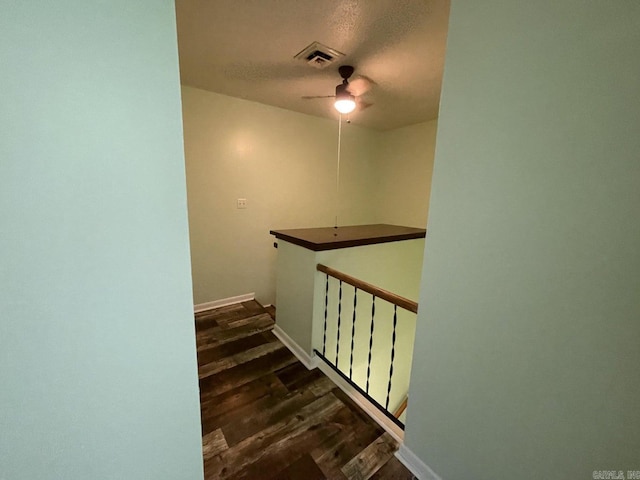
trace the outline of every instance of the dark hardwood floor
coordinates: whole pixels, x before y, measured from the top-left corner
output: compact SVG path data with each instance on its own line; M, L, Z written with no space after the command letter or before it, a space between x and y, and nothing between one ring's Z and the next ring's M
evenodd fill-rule
M393 456L398 444L372 420L319 370L308 371L272 333L274 311L268 312L255 301L225 307L196 314L196 323L201 402L205 479L319 480L324 479L413 479L412 474Z

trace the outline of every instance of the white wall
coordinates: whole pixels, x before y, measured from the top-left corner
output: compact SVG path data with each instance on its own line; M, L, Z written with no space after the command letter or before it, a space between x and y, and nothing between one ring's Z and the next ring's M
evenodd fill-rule
M203 478L195 337L192 306L174 2L111 0L107 2L63 1L34 1L2 3L0 19L0 287L0 478L10 480L53 479L199 479Z
M453 2L452 6L422 286L405 440L408 447L445 479L585 479L602 470L640 470L640 347L640 87L640 3L634 0L612 2L489 0L481 2Z
M375 158L377 184L375 193L376 205L376 222L424 228L427 223L431 182L434 158L437 120L417 124L379 133L379 150Z
M271 229L299 228L334 225L336 200L337 122L292 112L281 109L183 86L183 104L194 293L194 300L196 304L252 292L263 304L275 302L275 267L277 251L273 247L274 237L268 234ZM341 164L340 224L365 224L373 221L373 209L369 197L373 182L372 157L375 147L373 131L345 124L343 128L343 150ZM236 209L237 198L248 198L247 210Z
M253 292L262 303L274 303L276 251L272 246L274 239L268 232L273 229L331 226L335 220L335 185L337 141L337 122L296 113L260 104L183 86L183 103L192 261L194 284L194 302L198 304ZM340 224L386 223L425 226L428 189L434 145L435 121L384 133L344 123L340 180ZM248 198L247 210L237 210L237 198Z

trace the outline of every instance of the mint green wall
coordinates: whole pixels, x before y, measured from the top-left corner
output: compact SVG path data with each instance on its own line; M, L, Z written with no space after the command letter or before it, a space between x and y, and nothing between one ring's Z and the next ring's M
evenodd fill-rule
M452 7L428 229L405 444L444 479L590 479L594 470L640 470L640 171L640 3L634 0L612 2L496 0L477 2L453 1Z
M174 6L169 0L88 2L68 1L3 2L0 18L0 333L0 479L202 479L197 376L189 264L188 235Z

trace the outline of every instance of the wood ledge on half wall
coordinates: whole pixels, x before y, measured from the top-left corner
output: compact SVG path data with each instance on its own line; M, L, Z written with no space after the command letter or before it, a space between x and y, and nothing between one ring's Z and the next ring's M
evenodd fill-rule
M373 225L365 225L330 227L278 230L271 230L270 233L278 239L315 251L320 251L344 248L422 238L426 237L426 229L384 224L375 224Z

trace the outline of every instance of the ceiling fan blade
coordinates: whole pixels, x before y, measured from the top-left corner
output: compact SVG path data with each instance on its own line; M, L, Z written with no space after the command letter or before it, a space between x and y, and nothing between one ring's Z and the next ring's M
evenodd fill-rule
M374 104L372 103L366 102L362 100L358 99L356 101L357 105L357 109L358 111L362 111L368 108Z
M360 96L364 94L370 90L374 82L371 80L363 76L360 76L350 81L347 88L350 93L355 96Z
M302 96L301 99L305 99L306 100L310 99L329 98L333 98L336 96L334 95L326 95L322 96Z

